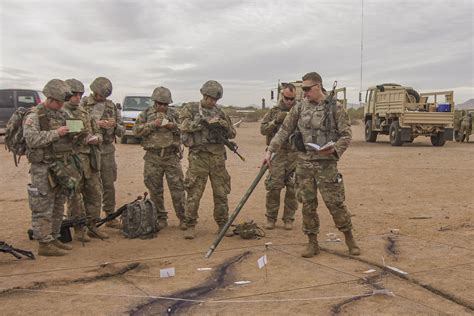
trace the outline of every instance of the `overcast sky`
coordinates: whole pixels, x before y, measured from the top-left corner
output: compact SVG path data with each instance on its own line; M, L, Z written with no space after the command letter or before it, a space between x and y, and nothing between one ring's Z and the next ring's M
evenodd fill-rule
M317 71L322 75L325 87L331 87L333 79L348 88L349 102L357 103L360 85L362 0L256 1L179 0L167 1L79 0L45 1L0 0L0 88L30 88L41 89L50 78L77 78L88 86L96 76L106 76L113 82L114 90L111 98L116 102L121 102L124 95L137 93L149 95L156 86L162 85L171 89L175 103L200 99L199 89L203 82L210 79L219 80L224 86L224 99L219 103L243 106L260 103L264 96L269 103L270 89L276 87L278 79L284 81L299 80L306 72ZM364 0L363 39L364 46L362 88L384 82L394 82L413 87L420 91L454 90L456 104L474 98L473 59L473 0L396 0L386 1Z

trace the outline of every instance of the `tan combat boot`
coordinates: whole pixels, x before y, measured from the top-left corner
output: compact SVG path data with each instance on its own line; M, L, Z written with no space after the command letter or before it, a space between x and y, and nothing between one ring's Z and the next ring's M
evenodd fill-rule
M350 229L349 231L343 232L345 237L345 242L349 250L349 253L352 255L356 256L360 255L361 252L359 247L358 247Z
M167 219L159 219L158 222L158 229L161 230L167 227L168 226L168 222Z
M302 253L302 257L306 258L310 258L320 253L320 249L318 244L317 235L318 234L308 234L308 244L306 250Z
M293 229L293 225L292 221L285 221L284 224L284 229L287 230L291 230Z
M92 238L104 239L108 239L109 237L109 235L104 232L103 232L95 227L88 227L88 230L87 235Z
M195 237L195 227L193 226L188 226L185 232L184 233L184 238L187 239L194 239Z
M183 230L187 230L187 227L184 220L180 220L179 227L179 229L185 231Z
M51 242L47 243L39 243L38 254L40 256L63 256L67 254L66 252L58 248Z
M234 236L233 230L229 229L225 232L225 236L227 237L231 237ZM226 225L224 224L225 225L220 225L218 229L216 234L220 234L220 233L224 227Z
M122 227L121 223L120 222L117 218L114 219L105 223L105 226L108 227L117 229L121 229Z
M73 247L71 245L65 244L60 241L56 239L57 240L55 240L51 243L56 247L60 249L69 251L73 249Z
M270 230L276 229L275 228L275 220L267 218L267 223L266 221L265 229Z
M86 233L85 229L80 227L75 227L74 230L74 238L76 241L83 242L90 242L91 240L91 239Z

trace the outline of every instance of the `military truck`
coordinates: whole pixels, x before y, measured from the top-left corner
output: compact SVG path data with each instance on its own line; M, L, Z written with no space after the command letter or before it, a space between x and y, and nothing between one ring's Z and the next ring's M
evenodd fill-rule
M446 91L419 93L411 87L407 87L391 83L387 83L368 88L366 91L364 107L365 135L366 142L376 142L378 134L389 135L390 143L393 146L400 146L406 142L411 143L416 137L421 136L430 137L433 146L444 146L447 140L453 140L454 111L453 91ZM362 98L362 91L359 96L360 102Z
M289 83L279 81L277 87L276 91L277 93L277 101L276 99L277 105L280 101L281 95L281 91L282 91L286 84L290 83L294 85L296 88L296 101L299 102L304 98L304 93L301 87L302 87L302 81L287 82ZM337 99L340 103L344 105L344 108L347 108L346 87L341 87L343 88L336 88L335 91L335 95ZM275 90L271 90L271 100L274 100L275 96L274 95Z

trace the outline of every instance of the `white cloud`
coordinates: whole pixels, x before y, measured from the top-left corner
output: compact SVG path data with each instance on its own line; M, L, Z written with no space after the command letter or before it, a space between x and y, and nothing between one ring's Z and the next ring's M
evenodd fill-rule
M114 84L113 100L119 102L126 93L150 93L158 85L169 86L177 103L199 98L199 88L205 80L214 79L222 82L225 90L222 103L240 105L259 104L262 97L269 98L270 89L275 86L278 80L297 80L308 71L319 71L328 87L335 80L348 87L350 102L356 102L360 83L360 30L361 2L345 0L281 1L214 1L210 0L142 1L107 0L33 1L3 0L0 4L1 29L0 34L0 85L40 88L51 78L76 78L88 85L96 76L108 76ZM422 91L454 88L457 103L473 97L473 75L473 55L472 2L468 0L416 0L372 1L364 0L364 56L363 87L389 81L410 85Z

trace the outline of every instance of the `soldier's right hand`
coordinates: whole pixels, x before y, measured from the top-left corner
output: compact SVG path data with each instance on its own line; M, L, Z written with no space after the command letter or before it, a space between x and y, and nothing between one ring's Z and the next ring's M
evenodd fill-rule
M65 126L62 126L55 130L58 132L59 136L65 136L69 131L69 127Z
M154 123L155 123L156 127L161 127L161 125L162 119L158 118L157 118Z
M265 164L269 167L267 168L271 168L271 161L272 155L273 153L267 149L265 153L264 160L263 158L262 166L264 166Z

